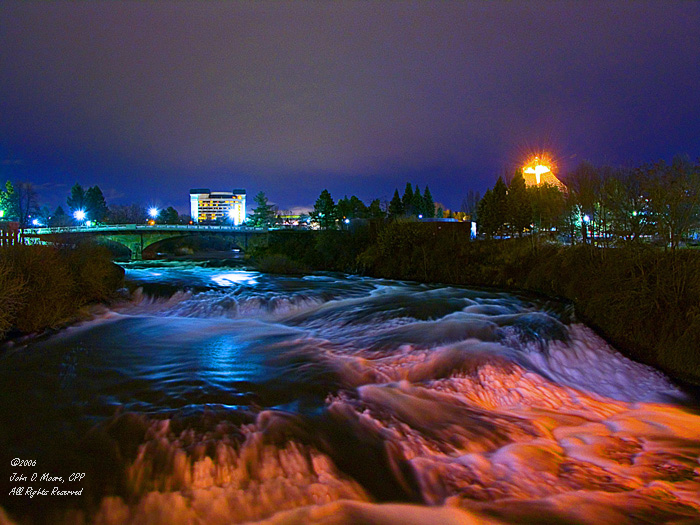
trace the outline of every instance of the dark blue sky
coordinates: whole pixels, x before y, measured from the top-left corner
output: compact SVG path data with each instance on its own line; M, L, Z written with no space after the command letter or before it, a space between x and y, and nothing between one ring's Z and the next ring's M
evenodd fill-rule
M283 208L311 205L324 187L337 199L345 194L390 199L395 186L402 190L407 181L430 186L436 200L456 209L469 189L486 190L498 175L519 165L531 151L547 149L564 172L585 158L599 164L640 163L685 154L700 157L700 2L213 2L209 3L21 2L0 2L0 178L31 181L40 186L44 202L53 206L63 201L72 183L99 184L110 202L173 205L186 212L189 187L208 187L221 191L244 186L251 196L261 190Z

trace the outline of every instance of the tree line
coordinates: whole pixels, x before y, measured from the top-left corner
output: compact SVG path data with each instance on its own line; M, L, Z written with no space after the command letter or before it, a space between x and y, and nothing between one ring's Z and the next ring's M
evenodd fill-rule
M674 249L698 233L700 226L700 163L693 164L687 157L676 157L669 163L662 161L637 167L598 167L585 161L565 177L566 187L564 191L553 185L526 186L521 173L515 173L507 185L501 176L479 202L477 211L479 231L488 238L546 234L555 235L568 242L610 246L648 242L659 244Z
M29 182L19 182L14 184L7 180L4 189L0 189L0 209L2 213L0 219L17 221L22 226L48 226L55 227L68 226L86 222L110 224L132 224L145 222L148 218L147 210L142 206L137 204L108 206L102 190L96 185L86 189L78 182L72 187L66 201L66 209L61 204L52 212L48 207L40 205L38 194L33 184ZM172 224L188 223L191 218L187 215L180 215L174 207L170 206L160 211L157 218L159 223ZM85 213L80 219L75 217L78 211Z
M345 196L336 203L328 190L324 189L315 202L314 207L308 216L300 216L301 221L309 220L323 230L342 228L345 221L356 219L394 219L402 217L418 217L432 218L437 216L442 217L444 213L442 207L438 205L437 210L431 193L427 185L422 195L420 189L416 184L415 190L411 183L407 183L402 197L396 188L393 198L388 204L383 206L380 199L374 199L367 205L356 196ZM264 192L260 191L254 198L255 207L249 216L247 223L252 226L272 226L279 222L280 216L276 207L270 203Z

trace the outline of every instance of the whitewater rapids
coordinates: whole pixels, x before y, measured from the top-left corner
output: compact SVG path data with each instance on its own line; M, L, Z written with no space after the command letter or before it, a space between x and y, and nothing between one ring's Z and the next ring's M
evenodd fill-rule
M79 467L87 472L85 497L47 501L49 509L41 512L4 497L0 522L125 524L324 523L575 523L587 524L700 523L700 418L697 401L656 370L627 359L575 318L567 305L503 293L336 275L283 277L242 270L176 264L129 264L126 275L137 289L130 300L51 337L6 350L1 357L0 392L11 401L0 408L0 419L13 422L6 433L8 452L17 457L38 457L58 472ZM30 431L35 418L41 418L43 429Z

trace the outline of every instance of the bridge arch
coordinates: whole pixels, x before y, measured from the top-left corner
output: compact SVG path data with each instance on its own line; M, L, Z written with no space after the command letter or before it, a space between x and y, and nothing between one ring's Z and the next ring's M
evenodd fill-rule
M207 235L208 238L215 237L218 239L225 239L229 242L221 242L219 247L216 247L216 241L206 243L207 248L215 251L220 250L225 250L224 245L231 249L231 245L243 252L248 248L247 244L248 238L243 236L225 235L213 233ZM192 240L202 236L201 235L189 233L185 233L179 236L170 236L166 238L154 240L149 242L145 241L142 250L142 257L148 250L150 258L155 253L157 254L163 246L167 245L169 241ZM188 243L184 243L184 247L188 247ZM211 247L207 245L211 244Z

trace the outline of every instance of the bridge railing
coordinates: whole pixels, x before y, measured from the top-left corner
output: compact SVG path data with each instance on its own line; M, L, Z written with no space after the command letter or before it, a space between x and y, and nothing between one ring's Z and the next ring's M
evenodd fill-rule
M212 225L180 225L158 224L154 225L136 224L128 225L79 226L34 228L25 228L21 231L24 236L41 235L61 233L82 233L143 230L144 231L156 231L160 230L177 231L188 231L192 232L205 231L220 232L220 231L243 232L266 232L268 228L255 227Z

